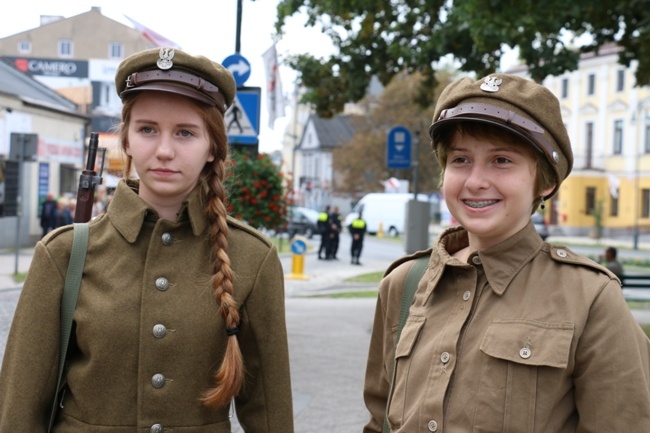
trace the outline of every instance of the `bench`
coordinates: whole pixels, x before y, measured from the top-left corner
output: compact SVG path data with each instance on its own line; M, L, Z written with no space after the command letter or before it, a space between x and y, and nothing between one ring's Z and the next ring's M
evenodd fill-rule
M625 274L622 279L622 285L624 297L627 301L650 302L650 274Z

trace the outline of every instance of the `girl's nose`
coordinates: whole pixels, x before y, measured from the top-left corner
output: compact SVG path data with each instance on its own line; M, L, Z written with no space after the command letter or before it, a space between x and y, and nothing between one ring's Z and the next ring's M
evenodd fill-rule
M160 140L156 149L156 157L163 159L168 159L172 158L174 154L174 150L173 143L171 138L164 134L160 137Z
M471 190L485 189L489 186L489 182L486 171L480 164L474 164L471 169L468 177L465 182L466 187Z

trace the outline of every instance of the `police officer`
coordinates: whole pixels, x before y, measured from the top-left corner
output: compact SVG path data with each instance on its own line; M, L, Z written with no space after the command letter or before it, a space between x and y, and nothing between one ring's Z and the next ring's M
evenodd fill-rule
M322 212L319 213L317 224L321 238L318 253L318 259L323 259L327 251L327 247L329 240L329 238L327 234L328 230L328 223L329 217L330 207L331 206L327 205Z
M365 232L366 232L366 223L363 217L361 212L359 212L358 217L351 222L348 226L350 232L352 237L351 250L351 264L361 265L359 258L362 251Z

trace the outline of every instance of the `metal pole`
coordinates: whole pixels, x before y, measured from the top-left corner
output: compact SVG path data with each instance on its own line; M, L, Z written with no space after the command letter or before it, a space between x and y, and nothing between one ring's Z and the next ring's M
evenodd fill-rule
M414 183L414 200L418 201L419 185L418 187L419 179L419 136L420 132L418 129L413 136L413 147L412 164L414 171L413 179Z
M22 168L25 150L26 135L20 134L18 142L19 142L18 151L18 182L16 208L16 233L15 256L15 263L14 274L17 274L19 269L20 236L21 229L22 207Z
M242 11L242 0L237 0L237 10L236 33L236 44L235 51L236 53L240 53L241 43L241 33Z
M639 236L639 232L640 192L639 190L640 186L639 180L640 174L639 161L641 157L640 140L641 135L639 127L641 123L641 102L638 102L637 111L637 120L635 138L636 136L635 145L635 178L634 189L635 187L634 195L635 199L634 210L633 250L638 250Z

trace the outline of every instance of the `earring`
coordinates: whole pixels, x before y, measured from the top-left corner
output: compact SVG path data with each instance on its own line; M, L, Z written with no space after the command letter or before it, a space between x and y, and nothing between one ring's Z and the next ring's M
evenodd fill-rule
M545 208L545 204L543 196L541 199L540 207L543 211Z

